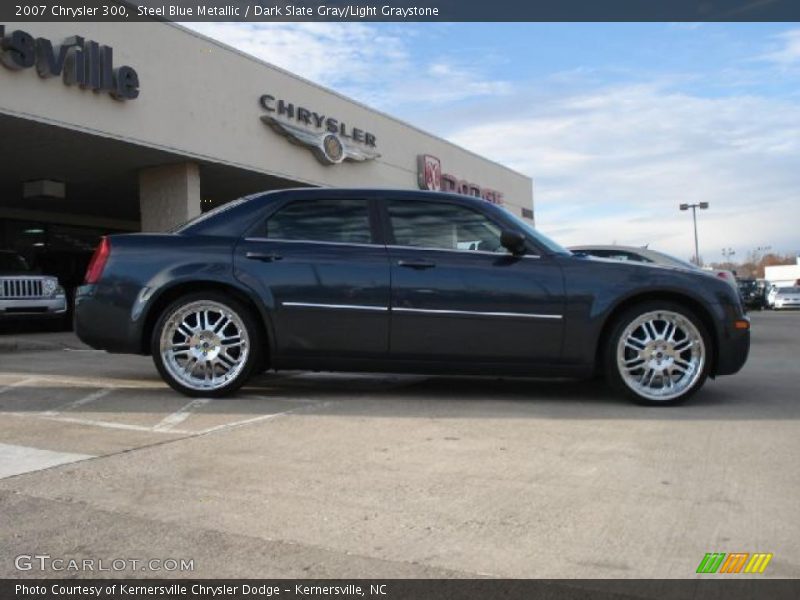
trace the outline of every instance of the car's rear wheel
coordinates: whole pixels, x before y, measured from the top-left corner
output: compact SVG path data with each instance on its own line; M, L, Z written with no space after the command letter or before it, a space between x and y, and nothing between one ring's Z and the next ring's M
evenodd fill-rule
M155 364L162 377L173 389L190 396L220 397L235 391L245 383L257 365L261 365L262 345L260 330L254 317L248 309L238 301L216 292L201 292L182 297L171 304L163 311L154 328L151 349Z
M711 341L704 325L692 311L679 304L668 302L648 302L636 306L628 310L617 319L608 338L605 350L605 366L610 384L638 403L649 405L667 405L681 403L699 389L707 378L711 361Z

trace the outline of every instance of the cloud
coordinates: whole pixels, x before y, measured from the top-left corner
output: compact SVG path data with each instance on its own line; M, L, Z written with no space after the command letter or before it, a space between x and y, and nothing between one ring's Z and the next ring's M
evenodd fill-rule
M788 252L800 245L796 226L800 202L800 106L780 99L745 96L707 98L665 89L657 85L623 85L598 88L581 93L554 94L547 102L539 102L526 112L455 128L448 136L453 141L534 177L537 226L565 244L596 243L647 244L685 258L694 253L690 213L678 211L679 203L708 201L712 207L698 215L702 253L708 261L718 259L721 247L738 247L741 256L753 247L769 244Z
M790 67L800 65L800 29L792 29L775 36L777 43L775 48L771 51L760 56L761 60L771 62L783 67Z
M430 57L423 64L414 60L411 45L420 43L419 36L427 34L435 35L438 30L421 30L408 26L379 26L357 23L197 23L183 25L291 72L364 102L388 110L397 110L411 106L440 105L476 97L505 95L511 91L510 83L489 78L475 65L464 64L456 57L447 55Z
M425 26L349 23L193 23L185 25L276 65L414 123L474 151L529 175L534 179L537 225L563 243L608 243L647 244L687 259L693 252L691 216L677 209L680 202L711 202L711 209L698 214L701 253L707 261L721 258L720 248L734 247L740 257L754 247L768 245L781 252L800 250L797 228L800 187L800 105L784 74L800 63L800 29L789 30L770 39L772 45L755 61L725 63L712 72L687 67L681 72L667 72L580 61L530 82L509 81L497 75L485 53L475 54L459 45L460 35L443 24ZM779 85L790 89L787 95L774 94Z

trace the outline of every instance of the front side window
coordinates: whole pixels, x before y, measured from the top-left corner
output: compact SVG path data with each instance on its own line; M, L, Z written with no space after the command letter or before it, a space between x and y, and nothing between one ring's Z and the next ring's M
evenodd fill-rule
M271 239L316 241L344 243L371 243L371 236L368 204L366 200L334 199L322 199L318 200L301 200L293 202L281 208L266 221L266 236Z
M450 203L390 200L387 207L396 245L417 247L468 251L507 252L500 242L501 228L479 212Z

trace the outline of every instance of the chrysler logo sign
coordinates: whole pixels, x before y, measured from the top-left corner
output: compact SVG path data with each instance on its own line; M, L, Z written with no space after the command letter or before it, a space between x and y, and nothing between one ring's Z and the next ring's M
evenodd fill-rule
M443 172L440 159L431 155L418 155L418 184L421 189L425 190L451 192L478 197L496 205L504 205L503 193L489 188L483 187Z
M260 104L267 113L260 118L274 130L292 142L309 148L321 163L331 166L346 161L362 162L375 159L381 155L376 150L376 137L371 133L355 127L351 128L345 123L337 119L293 104L265 93L260 99Z
M41 78L62 77L65 85L74 85L97 92L106 92L119 101L138 98L140 85L137 72L130 66L113 67L113 48L90 41L86 41L80 36L69 37L59 46L54 46L50 40L43 38L35 38L25 31L15 30L6 35L4 26L0 25L0 60L8 69L19 70L34 67Z

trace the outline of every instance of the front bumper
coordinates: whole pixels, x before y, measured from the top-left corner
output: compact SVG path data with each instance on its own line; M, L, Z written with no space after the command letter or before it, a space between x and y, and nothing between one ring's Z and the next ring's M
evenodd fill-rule
M0 318L33 317L54 317L64 315L67 310L67 301L64 295L52 297L42 298L0 298Z
M780 300L775 302L774 307L776 309L800 309L800 301L794 300L786 300L780 301Z
M728 375L736 373L743 367L747 360L749 354L750 344L750 328L744 329L737 329L733 323L729 323L725 328L722 334L718 348L717 366L714 375ZM739 318L738 321L749 321L749 318Z

